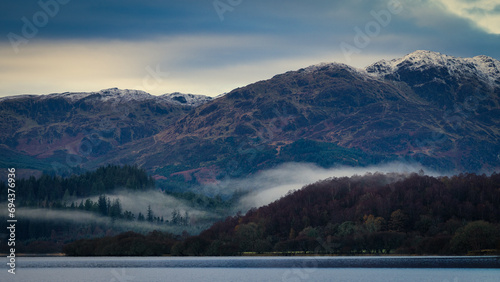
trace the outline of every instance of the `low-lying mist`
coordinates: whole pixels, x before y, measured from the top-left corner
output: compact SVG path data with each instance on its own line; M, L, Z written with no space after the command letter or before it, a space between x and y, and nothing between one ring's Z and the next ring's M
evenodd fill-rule
M136 191L121 189L105 195L109 199L111 203L118 198L122 208L122 212L130 211L135 215L135 219L130 221L123 219L113 219L107 216L103 216L95 212L76 209L59 209L33 208L21 207L16 210L17 217L21 219L76 224L96 224L109 226L116 230L127 231L132 230L138 232L147 232L155 230L164 231L176 234L180 234L185 230L191 234L196 234L207 228L214 222L220 219L221 216L208 211L197 209L190 206L182 200L176 198L165 194L161 191L154 190L144 191ZM164 217L164 222L158 223L159 222L137 221L138 213L142 213L146 217L149 205L155 217L159 218ZM174 210L183 217L187 214L189 219L187 225L175 225L167 223L172 217ZM98 196L94 196L72 200L66 203L69 206L73 202L77 206L88 199L94 202L98 202ZM0 207L7 209L6 203L1 203Z
M132 230L138 232L149 232L155 230L167 232L175 234L181 234L184 230L191 234L196 234L209 226L209 224L186 226L179 226L153 223L146 221L129 221L121 219L114 220L109 217L104 217L92 212L75 210L56 210L37 208L21 208L17 210L17 217L24 220L34 220L42 222L47 221L56 223L81 225L92 224L102 225L110 227L117 231L123 232Z
M288 191L299 189L306 185L322 180L333 177L350 177L356 175L363 175L369 173L394 173L403 178L405 174L416 173L420 171L424 171L426 175L435 176L445 175L445 174L430 170L419 164L412 164L397 162L387 163L387 164L365 167L349 167L345 166L330 168L323 168L313 164L307 163L287 163L270 170L262 171L254 175L244 179L228 179L223 181L216 185L212 185L201 187L200 192L208 192L212 194L225 194L239 192L247 193L239 201L239 203L234 207L234 211L240 211L245 212L251 208L266 205L286 195Z
M137 218L139 212L146 216L149 205L153 211L153 215L157 217L162 217L166 220L170 219L174 210L183 215L188 212L190 219L218 217L213 213L198 209L192 207L183 201L172 196L168 195L161 191L156 190L142 191L136 191L124 189L121 189L105 195L112 201L115 199L119 199L122 206L123 211L127 210L133 212ZM98 196L88 197L94 202L98 200ZM77 200L77 204L83 201L88 198Z

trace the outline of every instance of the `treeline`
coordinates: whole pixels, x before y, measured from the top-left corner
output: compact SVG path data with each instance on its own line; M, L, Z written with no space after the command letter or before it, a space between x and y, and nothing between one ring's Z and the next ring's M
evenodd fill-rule
M301 254L341 254L345 255L362 254L439 254L496 253L500 247L500 174L494 174L490 176L470 174L438 178L415 174L405 177L395 174L368 174L370 175L328 179L305 187L259 209L252 209L244 215L238 215L217 223L197 236L188 237L173 244L169 242L163 250L163 254L198 256L240 255L248 252L282 255ZM75 251L83 244L95 246L100 240L74 242L65 249L70 255L82 255ZM86 255L99 254L95 249ZM104 239L112 242L119 239Z
M164 232L154 231L144 235L130 231L113 237L105 237L97 239L83 239L67 244L63 247L63 251L66 255L73 256L159 256L165 254L169 254L172 246L180 240L179 236Z
M145 214L138 212L137 216L131 211L127 210L123 210L122 205L119 198L111 199L105 195L100 195L96 202L90 199L86 199L85 201L81 200L79 204L73 202L69 205L64 205L63 208L70 210L77 210L93 212L103 216L107 216L113 219L121 219L129 221L146 221L152 223L165 224L184 226L188 226L190 218L187 210L183 214L177 209L173 209L170 220L166 219L162 216L157 216L149 204Z
M397 175L372 174L372 175L328 179L305 187L286 196L275 202L261 208L251 210L244 216L229 217L225 221L217 223L199 235L178 243L172 247L172 255L237 255L246 252L285 254L304 253L333 254L462 254L487 250L500 249L500 174L490 176L470 174L438 178L414 174L398 181L393 180Z
M59 176L43 175L39 178L31 177L27 179L16 179L16 201L19 205L33 207L59 207L63 206L64 202L68 202L73 199L103 194L110 192L117 188L125 188L135 190L146 190L155 186L155 180L147 174L145 170L141 169L136 166L124 165L126 166L109 165L100 168L95 171L85 173L81 175L73 175L69 177L63 178ZM6 201L8 187L5 182L0 182L0 201Z

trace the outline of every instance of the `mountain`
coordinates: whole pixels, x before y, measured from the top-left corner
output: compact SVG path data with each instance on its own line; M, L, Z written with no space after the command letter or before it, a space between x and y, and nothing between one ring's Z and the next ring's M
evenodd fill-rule
M160 132L177 119L189 112L192 108L212 99L205 96L179 93L154 96L142 91L112 88L97 92L79 93L59 93L47 95L23 95L0 98L0 127L2 131L0 135L0 150L2 154L1 167L15 166L21 169L41 171L49 171L57 167L64 172L69 169L79 167L79 165L109 153L116 147L154 135Z
M114 161L129 162L133 160L165 176L181 176L189 180L196 179L200 182L210 182L229 176L239 176L288 161L313 162L324 166L343 165L366 165L383 161L402 160L418 162L440 171L469 171L492 170L500 166L499 149L499 61L483 56L467 59L457 58L427 51L418 51L396 60L379 62L361 70L341 64L321 64L290 72L234 90L222 97L198 107L150 140L143 140L130 148L122 147ZM148 148L141 151L137 147Z
M490 57L459 58L428 51L417 51L402 58L374 63L363 70L336 63L315 65L295 71L291 71L239 88L213 99L207 97L174 93L161 96L153 96L140 91L111 89L95 93L55 94L44 96L25 96L0 100L0 113L2 120L1 142L10 155L20 153L36 162L46 163L51 158L79 158L80 162L68 166L89 169L108 163L123 164L136 164L147 169L158 178L170 183L216 183L225 177L239 177L286 162L311 162L326 167L341 165L361 166L396 160L416 162L440 171L471 172L496 170L500 167L500 100L500 62ZM91 139L83 132L97 130L96 138ZM92 151L81 149L82 143L91 142ZM110 124L102 130L98 123L108 119ZM80 146L80 151L70 148Z

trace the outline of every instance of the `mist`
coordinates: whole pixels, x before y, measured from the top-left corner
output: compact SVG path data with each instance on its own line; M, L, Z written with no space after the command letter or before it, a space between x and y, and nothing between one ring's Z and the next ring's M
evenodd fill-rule
M314 164L306 163L287 163L272 169L260 172L244 179L227 179L216 185L206 186L201 189L207 192L214 193L218 190L220 194L240 192L246 193L239 201L239 203L234 207L234 211L240 211L245 212L251 208L264 206L284 196L290 191L297 190L309 184L332 177L349 177L357 175L364 175L368 173L394 173L403 176L418 172L422 170L426 175L435 176L448 175L448 173L437 172L429 169L419 164L414 164L398 162L394 162L380 165L364 167L354 167L342 166L331 168L323 168Z
M119 219L114 220L109 217L101 216L93 212L73 210L55 210L35 208L21 208L17 210L17 217L25 220L48 221L52 222L76 224L76 225L85 224L94 224L103 225L112 228L116 231L123 232L132 230L138 232L149 232L155 230L167 232L174 234L181 234L184 230L193 235L198 233L209 226L209 224L188 226L179 226L164 224L157 224L144 221L130 221Z
M119 199L123 212L127 210L132 212L135 216L135 220L130 221L122 219L113 219L107 216L103 216L94 212L75 209L63 209L29 208L22 207L16 210L17 217L23 219L40 221L61 222L76 224L96 224L108 226L118 231L127 231L132 230L138 232L147 232L155 230L169 232L175 234L180 234L185 230L190 234L194 235L207 228L216 221L221 219L221 216L210 212L194 208L189 205L184 201L168 195L160 191L155 190L143 191L134 191L122 189L105 195L112 203L115 199ZM166 221L171 219L174 210L178 211L183 218L187 211L189 218L189 225L170 225ZM165 223L159 223L136 220L139 212L146 216L148 207L150 205L154 216L159 218L164 217ZM65 204L70 205L73 201L77 206L82 201L89 199L94 202L98 202L98 196L94 196L71 200ZM0 203L0 207L7 209L7 203Z

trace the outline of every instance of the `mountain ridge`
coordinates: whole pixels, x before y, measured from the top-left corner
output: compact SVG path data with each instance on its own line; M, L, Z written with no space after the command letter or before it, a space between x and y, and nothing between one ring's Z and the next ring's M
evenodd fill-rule
M100 102L126 103L128 102L135 101L159 100L177 105L190 106L198 106L213 99L212 97L203 95L193 94L186 94L178 92L170 93L159 95L152 95L144 91L139 90L112 88L104 89L94 92L73 92L55 93L43 95L19 95L0 97L0 102L23 99L27 99L42 100L62 98L72 103L88 98L92 98L96 99Z

